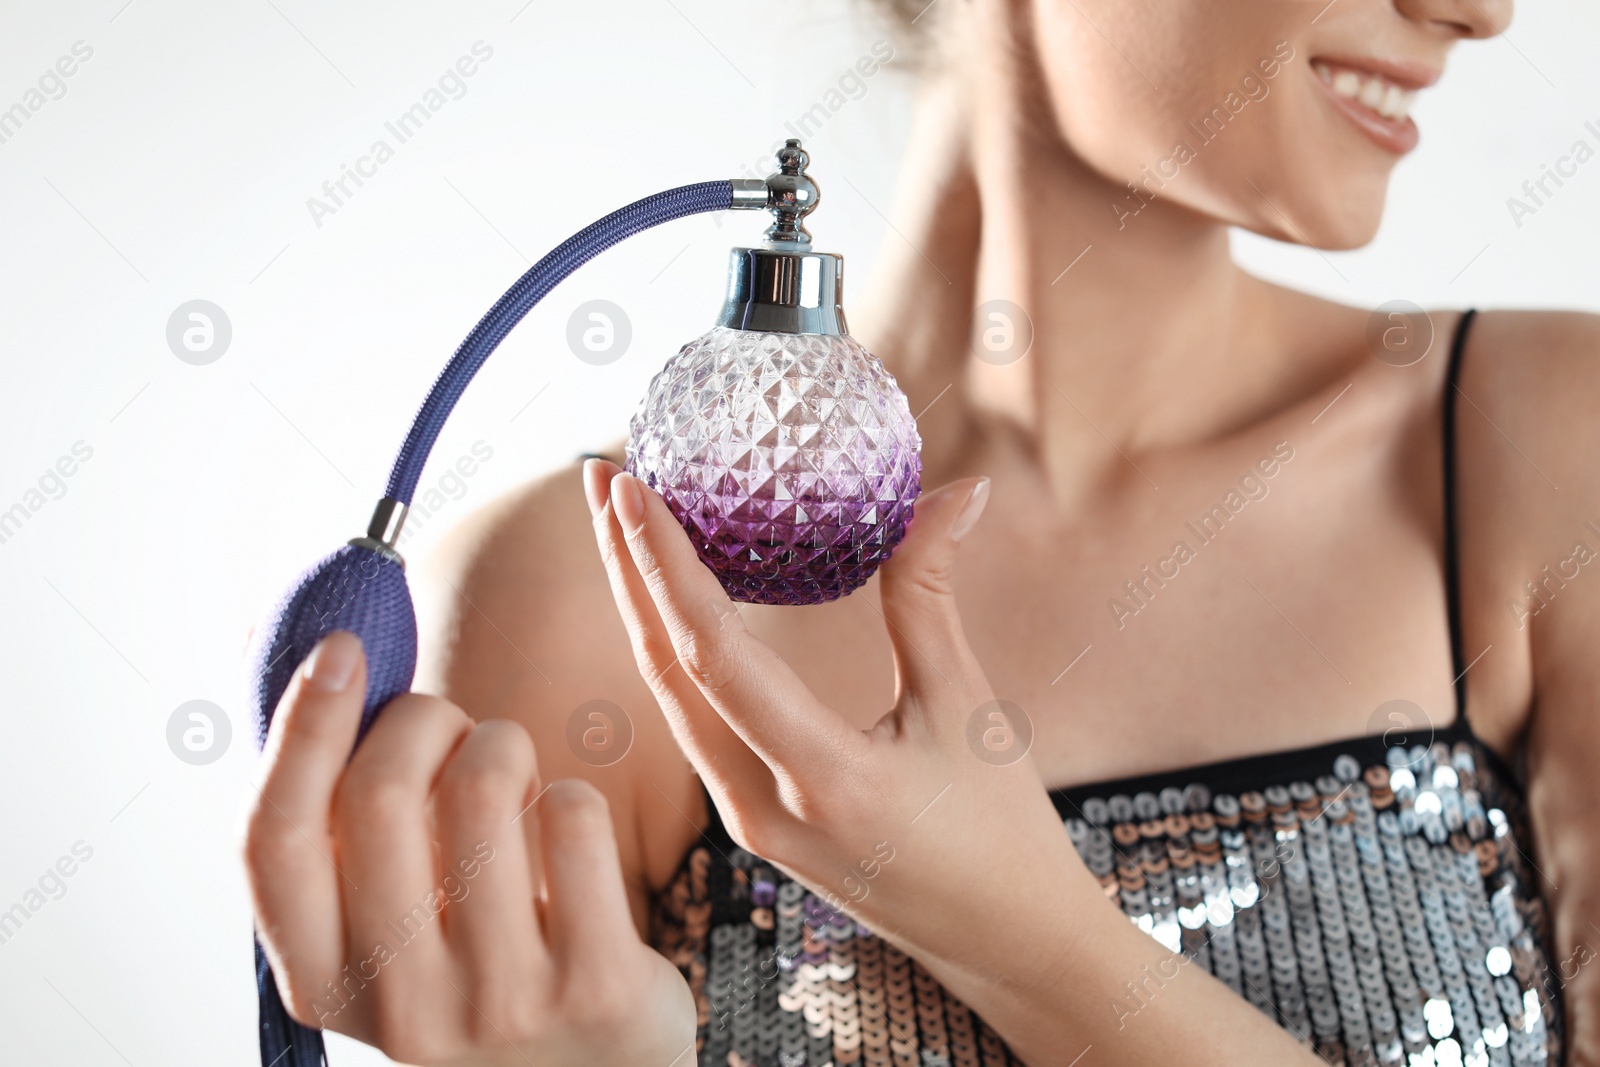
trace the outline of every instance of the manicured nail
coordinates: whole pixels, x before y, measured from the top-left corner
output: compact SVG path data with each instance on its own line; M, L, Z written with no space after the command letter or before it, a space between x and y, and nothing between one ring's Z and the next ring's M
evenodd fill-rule
M307 661L304 671L307 682L322 692L335 693L343 691L351 682L359 662L362 648L359 638L347 632L336 632L325 637L316 647Z
M625 473L619 473L611 481L611 502L618 519L625 531L632 532L643 524L645 516L645 503L636 479Z
M983 476L972 490L962 509L951 526L950 536L953 541L959 542L973 529L986 507L990 494L990 479Z
M602 460L595 458L587 458L583 464L582 473L583 486L587 503L593 517L597 517L603 508L607 497L605 466Z

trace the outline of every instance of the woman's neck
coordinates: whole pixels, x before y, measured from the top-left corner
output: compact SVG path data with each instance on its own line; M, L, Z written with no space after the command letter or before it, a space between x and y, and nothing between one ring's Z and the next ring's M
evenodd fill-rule
M1109 477L1137 477L1126 457L1209 440L1258 418L1299 378L1286 351L1281 292L1237 269L1229 255L1227 226L1162 198L1142 203L1074 157L1053 133L1035 134L1018 118L1029 107L1015 73L982 78L929 75L921 94L896 200L892 229L856 320L859 334L903 380L924 437L924 460L933 472L957 469L984 428L1018 438L1057 492L1070 495ZM1003 347L1007 322L973 313L988 301L1009 301L1031 320L1034 341L1019 359L971 343L987 327ZM1012 321L1013 338L1024 335L1026 322ZM983 99L1007 91L1014 99Z

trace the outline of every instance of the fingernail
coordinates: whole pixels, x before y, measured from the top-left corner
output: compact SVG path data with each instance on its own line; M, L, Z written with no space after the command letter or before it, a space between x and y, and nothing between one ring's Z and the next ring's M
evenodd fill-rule
M307 682L322 692L335 693L343 691L350 683L356 671L362 647L359 639L352 634L340 632L325 637L314 649L305 666L304 671Z
M626 473L619 473L611 481L611 502L619 521L625 530L631 532L643 524L645 515L645 506L643 497L636 480Z
M586 500L592 516L597 517L605 505L607 493L604 466L601 460L594 458L587 458L583 464L582 473L583 486Z
M983 476L972 490L961 511L957 516L950 529L950 536L953 541L959 542L971 531L985 510L990 494L990 479Z

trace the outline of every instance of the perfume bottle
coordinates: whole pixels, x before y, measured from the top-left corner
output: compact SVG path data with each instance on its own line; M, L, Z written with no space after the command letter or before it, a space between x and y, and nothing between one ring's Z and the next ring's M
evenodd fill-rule
M734 250L729 295L716 329L683 349L657 377L633 426L627 465L664 495L706 561L738 600L769 603L818 603L859 588L902 539L919 487L919 439L904 398L880 363L847 335L840 308L840 258L813 251L800 221L818 202L798 140L779 152L780 170L766 179L717 179L668 189L628 204L577 232L530 267L477 322L439 373L411 424L365 532L316 562L292 583L252 638L249 698L259 745L264 745L279 700L316 643L335 629L353 632L364 642L368 664L363 716L357 742L391 699L410 688L417 656L418 629L398 544L408 510L432 449L462 393L505 337L560 281L607 249L647 229L687 216L722 210L772 210L776 217L761 248ZM321 1031L298 1023L286 1009L260 939L254 948L262 1067L326 1067Z
M656 375L631 423L625 467L660 494L732 600L750 603L800 605L832 601L862 586L903 539L920 489L920 437L905 396L879 359L848 334L842 304L843 258L814 250L802 220L819 204L818 187L805 172L809 155L792 139L778 153L779 171L762 183L775 217L761 247L732 249L727 296L715 328L681 348Z

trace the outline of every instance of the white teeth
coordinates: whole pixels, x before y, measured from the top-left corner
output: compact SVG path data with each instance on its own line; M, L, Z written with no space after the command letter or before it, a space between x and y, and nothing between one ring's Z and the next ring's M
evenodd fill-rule
M1386 118L1397 120L1405 119L1416 93L1375 76L1363 76L1350 69L1335 70L1324 63L1313 62L1313 68L1318 77L1339 96L1357 101L1365 107Z
M1383 100L1378 109L1381 115L1394 119L1401 117L1404 113L1404 92L1397 86L1391 84L1385 90Z

